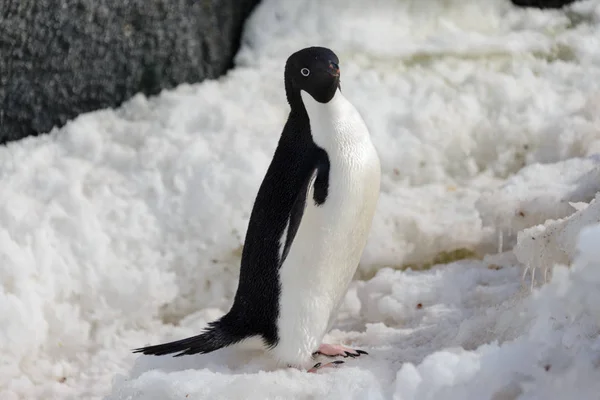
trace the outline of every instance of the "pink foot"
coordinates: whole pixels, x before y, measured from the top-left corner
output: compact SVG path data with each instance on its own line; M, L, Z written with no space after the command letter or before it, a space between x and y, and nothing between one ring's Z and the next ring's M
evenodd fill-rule
M357 350L345 347L346 346L339 345L325 344L321 344L318 350L313 355L323 355L331 357L341 356L346 358L347 357L353 357L351 358L357 357L363 354L368 356L368 353L362 350Z
M315 364L312 368L307 371L309 373L315 373L319 370L323 369L324 368L329 368L336 367L339 365L344 363L344 361L343 361L337 360L339 361L334 361L329 363L323 364L319 362L320 363Z

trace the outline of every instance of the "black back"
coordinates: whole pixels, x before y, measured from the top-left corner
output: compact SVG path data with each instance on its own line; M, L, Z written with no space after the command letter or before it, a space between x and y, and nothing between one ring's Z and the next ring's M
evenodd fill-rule
M327 153L315 144L312 138L308 115L299 91L304 90L319 102L328 102L339 88L339 74L338 59L330 49L311 47L292 54L288 59L285 70L285 85L287 98L291 109L273 158L257 194L247 230L242 256L238 288L231 311L221 319L222 323L246 336L261 335L268 345L274 346L279 341L276 324L279 312L280 283L278 273L297 232L307 200L308 186L313 181L314 189L312 201L318 206L323 204L327 199L329 179L329 159ZM289 225L286 237L281 239L288 221ZM280 260L280 242L285 242ZM310 69L307 77L304 69Z

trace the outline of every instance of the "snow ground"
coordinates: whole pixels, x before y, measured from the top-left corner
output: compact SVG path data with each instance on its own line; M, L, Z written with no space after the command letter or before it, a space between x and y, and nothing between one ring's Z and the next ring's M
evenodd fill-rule
M150 99L138 95L121 108L85 114L47 136L26 139L0 149L0 399L235 399L239 398L422 399L585 399L598 397L600 290L599 216L600 132L600 1L585 0L561 11L519 10L504 0L380 0L374 1L264 0L247 24L236 68L220 80L179 87ZM293 370L272 371L264 355L228 349L204 356L177 358L136 357L129 349L195 334L210 320L226 312L235 289L240 250L252 201L269 161L286 114L282 81L283 62L293 50L312 44L331 46L341 58L343 92L363 113L381 157L384 176L378 212L359 272L329 339L359 346L371 353L340 368L313 375ZM527 265L538 269L534 277L529 269L525 284L520 280ZM457 253L475 258L452 262ZM538 282L531 292L528 280ZM504 251L497 254L499 237Z

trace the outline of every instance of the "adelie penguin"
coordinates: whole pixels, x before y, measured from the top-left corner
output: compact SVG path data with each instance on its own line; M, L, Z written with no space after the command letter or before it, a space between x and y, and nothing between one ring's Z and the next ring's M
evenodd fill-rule
M315 371L321 367L337 365L343 361L314 365L314 355L356 357L367 352L321 342L332 323L358 265L370 230L380 191L380 161L366 125L355 107L341 94L339 59L329 48L309 47L292 54L285 64L285 89L290 111L272 160L260 187L251 214L243 249L238 287L233 304L227 314L210 324L200 335L177 341L133 350L147 355L162 355L174 353L178 356L209 352L250 339L258 338L270 354L282 365Z

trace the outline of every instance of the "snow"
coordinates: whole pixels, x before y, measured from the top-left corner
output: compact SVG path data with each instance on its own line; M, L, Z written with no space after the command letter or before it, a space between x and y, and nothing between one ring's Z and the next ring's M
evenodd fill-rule
M519 232L517 246L513 249L517 259L525 265L536 270L541 270L546 274L550 266L556 263L570 265L574 260L577 254L577 239L581 230L587 226L600 222L600 195L596 195L595 199L589 205L583 203L578 211L563 219L549 220L544 224L531 227Z
M264 0L247 23L235 68L222 79L178 87L150 99L139 95L118 109L84 114L48 135L25 139L0 148L0 399L234 399L238 398L427 399L533 399L596 398L598 391L600 304L600 201L597 195L600 182L600 1L584 0L562 10L517 9L505 0L358 1ZM132 348L195 334L209 321L226 312L235 291L241 248L252 201L269 162L287 113L282 79L284 59L300 47L316 44L332 47L341 58L343 92L363 114L383 163L382 193L367 249L329 340L363 348L370 354L314 375L290 369L275 370L267 357L250 349L226 349L207 355L178 358L134 356Z

